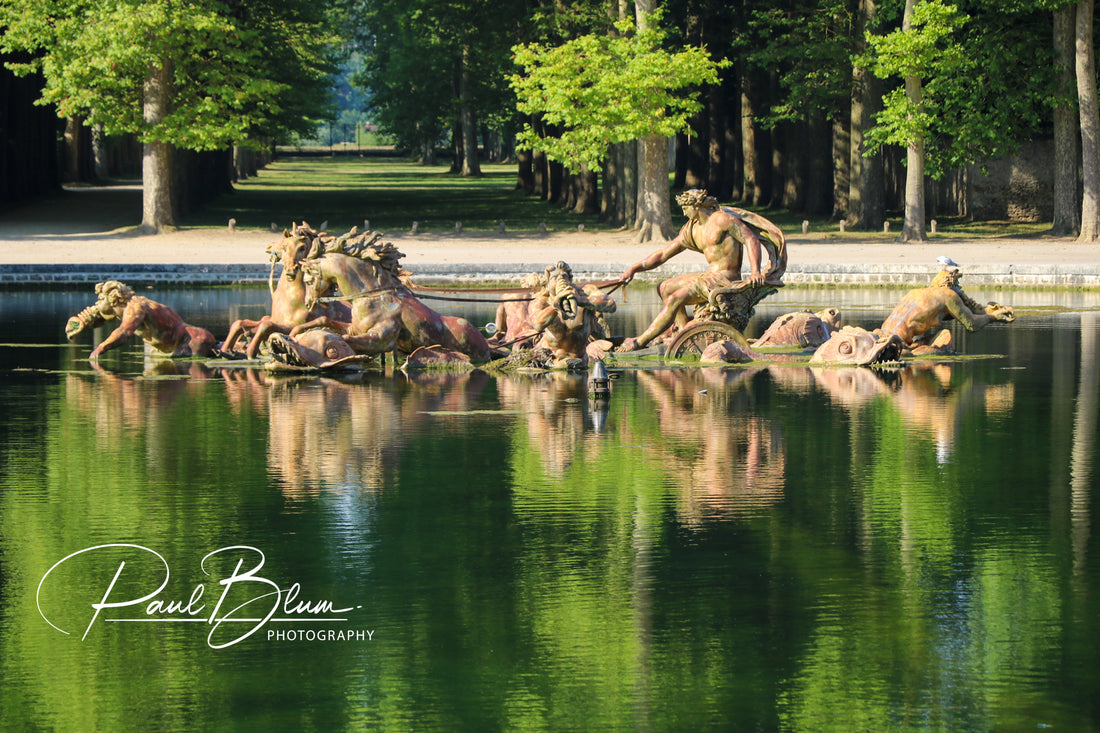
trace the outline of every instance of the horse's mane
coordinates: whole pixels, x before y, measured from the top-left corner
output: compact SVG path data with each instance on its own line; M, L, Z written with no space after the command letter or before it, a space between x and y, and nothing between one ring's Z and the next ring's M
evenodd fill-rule
M394 277L407 286L412 286L411 273L400 266L399 260L405 256L391 242L382 242L383 233L371 230L360 233L357 226L342 235L333 236L312 229L306 222L300 225L295 225L289 235L307 241L310 245L306 259L316 258L332 253L345 255L372 263L382 271Z

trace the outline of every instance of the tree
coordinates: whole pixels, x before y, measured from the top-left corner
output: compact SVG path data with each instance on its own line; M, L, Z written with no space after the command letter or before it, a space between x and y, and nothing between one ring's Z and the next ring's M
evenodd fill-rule
M1008 154L1049 120L1055 83L1052 46L1042 42L1051 29L1037 3L1025 0L998 5L995 10L980 2L970 2L974 15L939 0L909 0L902 29L881 37L867 36L871 49L871 69L881 78L902 77L906 85L889 91L884 98L884 108L868 135L871 152L886 144L906 146L910 151L907 175L905 228L899 240L918 239L924 237L923 176L918 179L913 168L914 156L924 162L928 176L936 180L949 170Z
M649 186L638 196L639 206L647 208L636 223L641 240L671 233L671 215L666 215L669 232L662 231L658 220L662 197L668 211L667 138L687 128L689 117L702 107L692 86L716 83L718 66L701 47L686 47L674 54L660 48L665 34L655 24L636 28L629 20L617 23L618 34L589 34L557 46L538 44L518 45L513 49L516 63L524 72L509 77L522 114L535 115L561 131L555 135L541 135L528 124L516 137L520 148L539 150L573 170L602 171L610 145L639 139L649 141L644 147L657 148L656 139L664 149L664 169L659 153L645 157Z
M525 5L519 0L344 0L347 16L354 18L352 43L365 59L365 66L354 82L371 92L370 108L382 131L395 139L400 147L419 154L426 163L434 160L434 148L450 132L456 172L466 175L480 174L478 134L483 122L512 116L513 102L504 78L510 66L510 49L518 40Z
M1080 0L1077 6L1075 40L1075 62L1080 120L1082 165L1083 196L1079 242L1093 242L1100 238L1100 156L1100 147L1097 136L1100 131L1100 114L1098 110L1096 72L1094 56L1093 27L1094 0Z
M1051 231L1055 234L1065 235L1078 231L1081 210L1077 203L1077 188L1078 116L1071 93L1075 86L1074 57L1076 6L1071 4L1053 10L1053 32L1059 88L1066 96L1055 103L1053 115L1055 155L1054 166L1054 211Z
M4 51L23 50L36 56L31 62L8 65L17 73L41 72L47 80L39 103L56 105L60 118L79 117L111 134L137 132L143 143L143 230L159 232L176 226L176 199L172 188L174 149L213 150L251 141L289 122L288 113L302 119L305 105L319 98L312 91L327 78L330 38L320 31L319 6L303 0L286 3L250 0L225 3L214 0L196 0L186 4L165 0L85 0L81 2L6 0L0 4L0 27L5 28L0 46Z
M748 68L767 72L771 101L768 109L760 109L757 114L759 126L772 131L774 156L783 161L772 176L781 184L774 187L770 198L776 204L815 215L833 212L833 191L838 187L827 161L833 146L829 140L829 122L847 121L851 104L852 75L851 62L856 41L851 3L846 0L801 0L778 5L770 4L755 10L752 24L756 41L749 43L746 56ZM835 176L845 178L843 195L847 195L848 156L844 154L843 164L835 166Z
M907 0L901 29L885 36L866 36L874 57L872 71L881 78L902 77L905 85L889 92L884 99L884 109L876 118L877 125L869 132L872 152L885 144L901 145L907 148L904 225L899 241L926 240L924 185L925 161L925 142L932 133L936 108L942 101L936 94L936 86L931 87L933 93L926 98L924 77L944 78L963 71L963 52L953 35L968 18L951 5L945 5L939 0ZM938 174L943 170L936 167L931 173Z
M848 225L857 230L873 230L880 229L885 218L884 169L881 150L868 155L865 143L865 132L871 127L873 118L882 109L881 81L864 66L856 62L852 67L851 113L849 142L850 150L849 184L847 218ZM856 21L857 37L857 51L866 52L866 35L874 31L876 24L876 9L874 0L860 0Z

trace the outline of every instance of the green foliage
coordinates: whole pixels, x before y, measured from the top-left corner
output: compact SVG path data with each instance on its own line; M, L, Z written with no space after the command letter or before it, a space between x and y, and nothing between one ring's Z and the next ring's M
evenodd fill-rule
M776 123L805 120L818 110L832 114L850 104L851 90L851 58L854 48L854 39L849 31L854 24L851 4L842 0L815 0L778 7L767 5L755 11L746 24L751 35L757 42L748 44L745 50L747 63L753 67L775 73L778 84L777 98L768 115L760 121L769 128Z
M654 135L671 136L688 129L688 118L700 110L697 85L717 83L717 70L727 63L713 61L705 48L686 46L676 53L662 49L665 33L656 27L638 31L628 20L617 25L618 34L589 34L557 46L526 44L514 46L515 62L524 72L509 77L521 113L537 117L561 130L557 136L540 136L529 124L517 137L519 148L536 149L576 171L583 167L598 172L609 145Z
M876 152L882 145L891 144L906 147L914 142L928 138L937 120L936 110L944 100L936 81L965 72L966 55L957 34L969 17L960 13L955 5L946 5L940 0L921 0L913 9L910 30L897 30L884 36L866 35L871 51L870 67L875 75L884 79L895 77L919 79L922 85L921 99L911 99L903 86L887 92L883 101L883 110L876 118L876 125L868 132L869 152ZM928 174L937 179L943 172L936 155L928 155Z
M33 62L9 65L18 74L41 71L46 81L40 104L55 104L61 117L78 116L112 134L134 132L148 141L160 141L195 150L215 149L302 124L303 117L323 101L317 90L326 86L333 37L317 32L323 17L319 6L301 1L278 5L256 0L228 4L214 0L202 0L184 4L163 0L84 0L80 2L40 2L36 0L6 0L0 4L0 27L6 27L0 47L5 51L26 51L36 55ZM170 113L153 125L143 117L143 86L157 67L171 71Z
M516 40L524 10L519 0L491 1L410 0L345 0L349 15L356 20L349 41L363 55L364 67L352 81L370 92L370 112L383 131L394 138L402 149L419 151L440 141L457 123L462 106L475 110L480 120L499 117L512 110L512 97L503 82L504 67L509 63L509 48ZM458 79L464 68L470 87L460 90Z
M868 135L871 155L883 145L905 146L919 138L925 142L927 173L938 179L946 170L1010 153L1020 141L1034 134L1060 93L1052 77L1049 44L1038 44L1031 21L1037 11L1022 3L1015 14L1007 10L991 13L977 4L973 15L941 0L923 0L914 7L911 31L897 30L885 36L867 35L870 53L856 62L868 65L882 79L917 77L922 81L921 101L914 103L900 86L886 92L883 107Z

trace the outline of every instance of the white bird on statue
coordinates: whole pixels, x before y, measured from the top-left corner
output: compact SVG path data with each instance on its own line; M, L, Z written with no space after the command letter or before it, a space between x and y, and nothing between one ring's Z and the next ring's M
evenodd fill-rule
M957 263L956 263L950 258L946 256L938 256L937 261L941 266L948 267L958 267Z

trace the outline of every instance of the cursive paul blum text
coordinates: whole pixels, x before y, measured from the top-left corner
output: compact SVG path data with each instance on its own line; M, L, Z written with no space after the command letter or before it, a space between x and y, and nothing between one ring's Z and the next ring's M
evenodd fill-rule
M216 581L222 587L213 605L204 600L206 585L197 584L188 598L167 600L159 597L168 585L170 574L168 562L156 551L138 544L112 543L89 547L70 554L55 563L41 578L36 594L36 602L40 615L49 625L65 634L71 634L48 618L42 607L43 589L51 575L62 567L71 572L78 559L89 560L94 554L121 553L117 569L99 597L88 605L90 617L81 639L85 639L98 622L201 622L210 626L206 644L215 650L232 646L258 633L270 624L285 623L313 624L315 628L287 631L267 629L267 639L278 641L373 641L374 630L349 630L332 626L350 622L347 615L362 607L338 607L330 600L309 601L300 599L301 587L297 581L284 590L276 582L260 574L266 560L264 553L255 547L240 545L223 547L204 556L200 565L204 574L211 575L207 567L217 558L236 562L232 572ZM163 565L149 581L143 572L140 582L151 586L159 579L159 586L143 595L144 590L124 592L115 589L124 577L127 560ZM122 610L144 606L144 615L136 618L115 616Z

